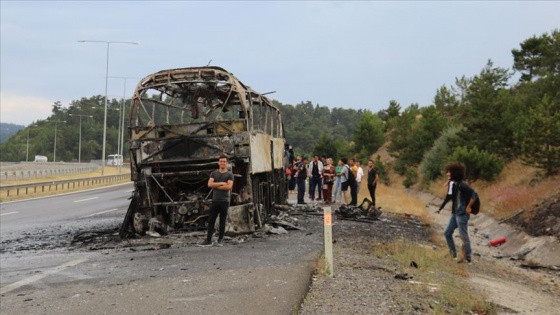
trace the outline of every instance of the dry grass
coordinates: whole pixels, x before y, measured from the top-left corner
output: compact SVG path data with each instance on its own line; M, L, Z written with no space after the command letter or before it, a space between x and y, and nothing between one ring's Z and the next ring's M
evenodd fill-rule
M432 304L435 314L464 314L468 313L485 314L495 314L497 311L495 306L488 302L484 301L484 294L480 294L473 290L466 281L462 279L468 277L468 273L467 268L463 265L459 265L449 258L447 251L443 249L433 249L432 247L419 244L409 241L401 239L379 246L375 246L375 251L373 254L379 257L388 257L398 262L404 272L415 275L415 280L422 282L424 289L436 291L432 295L435 302ZM410 261L415 261L419 267L413 270L410 266Z
M101 183L93 185L72 188L67 188L43 192L31 193L24 195L15 196L13 190L10 196L6 196L6 191L0 191L0 201L3 202L27 199L30 198L45 196L60 194L94 188L107 186L107 183ZM7 181L2 181L2 185L18 185L38 183L52 181L67 180L84 178L97 177L101 176L101 167L96 171L85 173L43 177L36 179L13 180ZM105 175L115 175L119 174L119 169L115 167L105 167ZM121 174L130 174L130 168L122 168ZM122 183L130 181L131 178L127 177L121 181ZM118 181L111 184L119 183Z
M482 211L498 219L504 218L509 216L521 209L527 209L537 201L558 192L560 188L560 176L555 176L539 180L540 174L538 169L521 164L519 161L514 161L506 165L501 175L493 182L476 181L472 186L476 189L480 196L483 207ZM444 196L446 188L444 179L438 179L427 189L433 194L437 196Z

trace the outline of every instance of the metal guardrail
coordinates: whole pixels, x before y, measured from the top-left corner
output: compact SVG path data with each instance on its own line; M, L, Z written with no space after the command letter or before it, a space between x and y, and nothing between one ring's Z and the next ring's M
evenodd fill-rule
M61 168L38 169L30 170L7 170L9 171L1 170L0 173L0 180L18 180L36 178L51 176L55 176L73 174L84 173L94 171L98 169L98 165L86 165L84 166L73 166Z
M108 184L121 181L126 179L130 179L130 173L126 173L122 174L103 176L93 177L76 179L53 181L14 185L0 186L0 193L6 192L6 197L14 196L27 195L31 193L41 193L45 192L63 190L66 188L67 190L72 189L106 183Z

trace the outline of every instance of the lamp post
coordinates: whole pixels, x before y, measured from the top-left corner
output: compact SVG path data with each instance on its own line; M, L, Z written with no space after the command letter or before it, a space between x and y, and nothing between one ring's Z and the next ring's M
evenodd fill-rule
M29 125L28 128L27 138L26 153L26 162L30 161L29 160L28 158L29 156L29 147L30 131L31 127L35 127L37 125Z
M53 163L56 162L56 152L57 134L57 126L59 122L65 123L67 121L57 121L59 120L55 121L55 127L54 142L53 159Z
M138 42L118 41L112 41L90 40L78 40L78 42L85 43L85 42L104 43L106 44L106 64L105 87L105 92L104 115L103 139L102 148L102 168L101 175L104 175L106 148L106 138L107 116L107 107L108 99L107 101L108 83L109 59L109 52L110 44L125 44L138 45Z
M117 153L120 154L122 160L119 167L119 174L122 170L122 165L124 161L123 155L124 147L124 118L126 110L125 111L126 91L126 81L129 79L134 79L138 80L141 78L128 77L112 76L108 78L116 78L123 79L124 85L122 103L122 108L120 113L119 116L121 119L119 130L123 130L120 133L120 144L119 148L120 148Z
M78 159L79 159L78 163L81 163L81 125L82 117L86 117L93 118L93 116L89 115L83 115L73 114L69 114L69 116L78 116L79 118L79 146Z

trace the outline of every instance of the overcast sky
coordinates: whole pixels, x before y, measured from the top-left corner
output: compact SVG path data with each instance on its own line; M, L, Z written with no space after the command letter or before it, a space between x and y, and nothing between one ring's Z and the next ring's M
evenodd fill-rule
M140 78L154 72L166 69L206 65L212 59L211 65L222 67L259 92L278 91L270 96L281 102L294 105L308 100L321 106L366 109L376 112L387 107L391 99L396 99L404 109L414 102L423 106L431 104L436 90L443 85L453 85L455 77L477 75L490 58L498 66L510 69L513 64L511 50L533 35L548 33L560 26L560 1L451 1L291 2L143 1L105 2L53 1L21 2L1 0L0 121L25 125L49 116L54 102L61 101L65 108L71 100L105 94L106 43L77 43L79 39L109 41L135 41L140 45L110 44L109 76ZM122 79L110 79L108 96L119 99L123 94L124 84ZM131 96L138 79L127 80L127 99Z

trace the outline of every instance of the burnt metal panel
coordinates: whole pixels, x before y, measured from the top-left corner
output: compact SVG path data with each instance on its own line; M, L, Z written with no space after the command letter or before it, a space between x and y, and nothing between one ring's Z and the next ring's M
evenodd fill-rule
M272 138L270 135L257 133L259 134L252 134L250 139L251 155L251 173L253 174L267 172L272 171L271 148L271 144Z

